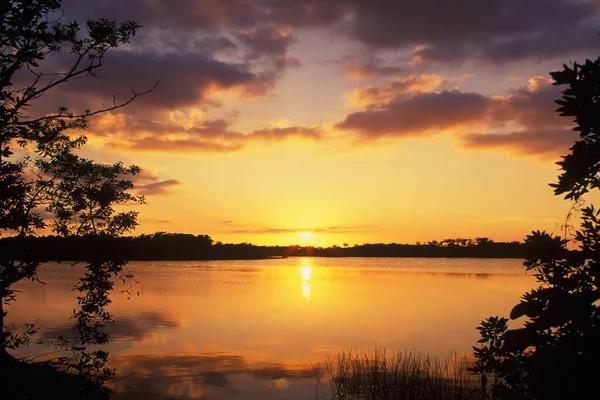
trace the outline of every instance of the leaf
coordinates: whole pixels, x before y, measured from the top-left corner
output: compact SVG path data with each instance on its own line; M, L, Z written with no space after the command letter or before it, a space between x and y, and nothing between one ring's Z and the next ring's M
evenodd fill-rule
M510 352L516 352L525 350L528 347L533 346L535 341L536 335L535 331L527 328L520 328L522 329L510 330L505 333L504 340L504 349Z

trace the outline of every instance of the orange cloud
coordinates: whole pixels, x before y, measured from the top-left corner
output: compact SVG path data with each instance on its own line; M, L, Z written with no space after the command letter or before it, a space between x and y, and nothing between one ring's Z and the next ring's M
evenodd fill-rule
M568 130L560 129L541 129L537 130L529 130L504 134L491 133L483 134L472 133L461 136L461 143L463 147L471 149L494 148L500 148L519 155L530 155L535 154L547 158L553 158L562 153L578 139L577 133Z
M431 74L423 74L419 75L414 75L403 77L399 77L389 84L382 87L369 86L353 90L347 101L347 105L355 107L364 107L372 105L379 105L389 103L397 96L405 93L422 91L425 92L430 92L449 82L449 80L443 76Z
M439 129L446 129L458 126L470 126L485 120L489 115L489 111L493 104L493 100L478 93L467 93L454 90L438 92L416 93L411 96L397 95L387 103L349 114L345 119L335 126L340 129L353 131L366 138L376 138L384 136L398 136L421 135L428 131Z
M375 139L385 136L399 137L424 135L452 129L459 132L460 143L467 148L497 148L521 155L535 154L545 157L561 154L577 136L570 131L571 123L556 114L554 100L560 98L560 90L547 79L532 76L527 86L511 90L507 96L487 96L477 93L466 93L458 90L434 92L420 92L418 88L425 88L444 83L443 78L438 76L416 76L397 80L383 88L370 87L359 89L353 93L354 99L363 104L363 110L352 113L335 126L339 129L352 131L364 139ZM468 133L465 129L476 127L483 128L482 133Z
M229 122L221 119L201 121L197 119L190 124L190 119L182 119L183 126L175 122L162 122L146 119L136 119L128 116L127 123L110 130L114 138L108 145L114 148L123 148L146 151L212 152L219 153L225 153L239 151L248 143L255 141L281 141L293 138L302 138L312 140L320 140L324 135L319 127L277 127L252 131L246 134L229 129ZM103 128L106 124L100 124L99 129ZM99 134L107 134L103 130Z

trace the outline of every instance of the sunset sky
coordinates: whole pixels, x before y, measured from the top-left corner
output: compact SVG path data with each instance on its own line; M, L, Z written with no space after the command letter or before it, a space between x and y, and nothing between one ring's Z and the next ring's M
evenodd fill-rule
M130 44L108 54L98 79L78 80L43 98L45 106L65 104L75 109L102 107L129 96L130 89L141 91L160 81L160 90L143 97L127 107L92 120L88 133L89 143L82 154L103 162L123 161L141 166L145 172L135 180L138 192L147 195L148 204L140 208L138 234L159 231L206 234L219 241L327 246L368 242L413 242L456 237L488 236L496 240L522 240L527 233L538 228L558 233L571 204L553 194L549 185L559 173L554 163L576 138L569 120L556 116L554 102L562 89L552 86L547 72L561 69L562 64L599 56L600 2L592 0L412 1L318 0L99 0L94 2L70 0L62 3L70 21L101 17L139 21L143 28Z

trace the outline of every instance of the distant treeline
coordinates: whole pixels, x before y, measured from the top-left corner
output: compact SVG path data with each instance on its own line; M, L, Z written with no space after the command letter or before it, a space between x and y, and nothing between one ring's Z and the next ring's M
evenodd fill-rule
M35 259L47 261L103 259L150 260L207 260L230 259L257 259L300 256L333 257L461 257L484 258L524 258L526 254L525 244L517 242L496 242L488 238L462 239L462 238L413 244L382 243L325 247L299 246L259 246L248 243L230 244L215 242L207 235L198 235L160 232L133 237L111 238L83 237L73 237L65 238L54 236L30 238L9 237L0 239L0 257L11 259Z

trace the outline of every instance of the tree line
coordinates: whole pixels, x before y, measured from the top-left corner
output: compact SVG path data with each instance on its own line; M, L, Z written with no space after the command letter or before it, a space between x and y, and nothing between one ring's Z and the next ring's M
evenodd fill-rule
M262 246L249 243L229 243L215 242L209 235L157 232L157 233L122 237L72 236L9 237L0 239L0 257L15 259L33 258L44 261L104 259L149 261L154 260L196 260L259 259L301 256L330 257L461 257L484 258L524 258L527 252L522 242L497 242L485 237L470 239L456 238L412 244L392 243L371 243L325 247L303 246Z

